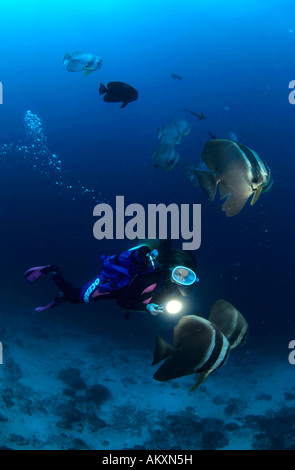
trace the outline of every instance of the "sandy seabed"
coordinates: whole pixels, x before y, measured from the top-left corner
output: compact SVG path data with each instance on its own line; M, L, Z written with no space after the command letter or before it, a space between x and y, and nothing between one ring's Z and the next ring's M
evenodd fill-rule
M288 341L284 352L278 355L272 342L253 341L232 352L225 366L214 374L195 392L188 392L197 377L192 375L164 383L155 381L152 377L158 366L151 367L153 347L149 349L144 345L132 345L132 336L121 343L101 332L97 334L85 329L78 331L75 325L58 322L57 316L51 323L48 314L43 323L42 316L32 317L26 322L24 316L3 314L0 336L3 346L3 362L0 366L0 448L19 450L65 450L69 449L116 450L132 449L161 450L210 450L295 449L295 367L288 363Z

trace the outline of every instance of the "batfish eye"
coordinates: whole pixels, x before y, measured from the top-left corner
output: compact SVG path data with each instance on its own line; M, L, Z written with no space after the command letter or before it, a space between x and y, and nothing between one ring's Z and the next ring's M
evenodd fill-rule
M258 183L258 178L253 178L252 181L252 183Z

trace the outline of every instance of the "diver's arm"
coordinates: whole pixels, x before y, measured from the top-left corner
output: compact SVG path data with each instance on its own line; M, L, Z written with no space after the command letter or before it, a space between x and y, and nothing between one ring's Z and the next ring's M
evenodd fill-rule
M150 304L147 304L146 309L150 314L154 315L158 315L159 313L163 313L164 309L164 307L163 306L152 303L148 303Z
M125 299L117 299L117 303L119 306L128 310L137 311L146 312L146 305L141 302L135 301L137 300L128 299L128 301L125 297Z
M128 302L116 299L119 306L128 310L136 311L141 312L147 312L153 315L157 315L157 314L162 312L163 311L163 307L159 305L152 302L146 304L142 302L134 301L131 300Z

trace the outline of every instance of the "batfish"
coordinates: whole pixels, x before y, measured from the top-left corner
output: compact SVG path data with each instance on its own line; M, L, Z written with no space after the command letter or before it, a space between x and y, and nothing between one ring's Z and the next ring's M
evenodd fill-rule
M176 118L173 118L172 122L183 136L186 136L190 134L192 130L192 127L190 123L182 118L178 117L174 117Z
M173 147L181 143L183 137L189 135L192 129L191 124L182 118L176 117L172 119L172 121L160 127L158 130L157 136L160 141L160 145L154 152L152 157L154 160L154 166L163 167L167 170L169 170L173 168L179 163L180 157Z
M199 387L210 374L218 369L225 364L230 350L230 346L228 341L221 331L211 322L203 318L194 315L182 316L178 324L174 327L173 340L173 347L169 345L166 341L159 336L156 337L156 346L154 354L153 366L166 358L165 361L153 376L156 380L165 381L184 376L197 373L199 374L198 380L191 389L191 391Z
M102 59L94 54L82 52L75 52L71 54L66 53L62 63L67 67L67 71L73 72L82 71L86 71L84 75L86 75L102 67Z
M253 194L251 202L252 207L256 203L261 193L269 190L273 183L270 170L267 164L259 157L257 153L244 145L233 141L221 139L213 139L205 144L202 154L202 159L206 166L205 168L191 168L186 172L186 176L194 182L195 178L212 203L216 195L217 185L221 199L226 199L222 206L222 209L228 217L234 216L242 210L249 197Z
M126 107L128 103L137 100L138 96L138 91L134 88L126 83L120 82L108 82L107 87L100 83L99 93L100 95L104 94L103 99L106 102L123 102L121 108Z
M182 134L174 123L171 122L159 127L157 136L158 138L161 142L162 143L166 142L173 145L180 144L182 140L183 135Z
M170 170L176 167L180 160L180 156L179 155L174 148L175 147L171 144L166 142L162 142L158 148L156 148L152 156L153 160L153 166L158 167L162 167L166 170Z
M225 336L229 342L231 349L235 348L244 344L247 338L249 330L249 326L247 322L241 313L231 304L225 300L219 299L212 306L209 315L209 319L214 325L218 327Z

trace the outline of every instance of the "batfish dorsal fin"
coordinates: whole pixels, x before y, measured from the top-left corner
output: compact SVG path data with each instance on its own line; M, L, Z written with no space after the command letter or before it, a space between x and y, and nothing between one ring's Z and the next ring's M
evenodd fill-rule
M173 349L165 340L160 337L161 336L156 335L156 345L154 353L154 357L152 365L154 365L160 362L170 356L171 356Z
M63 60L63 62L64 64L66 60L67 62L71 57L71 55L70 54L66 52Z
M203 161L212 172L216 172L218 174L223 174L226 169L233 163L239 162L243 161L246 166L245 160L246 160L244 153L235 142L224 139L212 139L205 144L201 155Z

